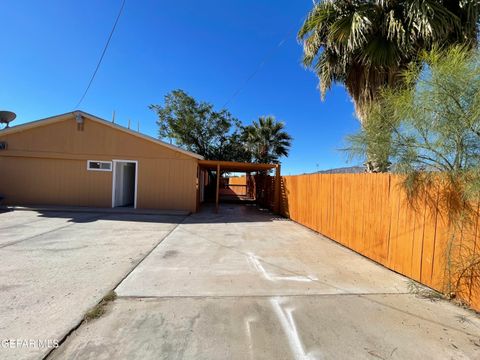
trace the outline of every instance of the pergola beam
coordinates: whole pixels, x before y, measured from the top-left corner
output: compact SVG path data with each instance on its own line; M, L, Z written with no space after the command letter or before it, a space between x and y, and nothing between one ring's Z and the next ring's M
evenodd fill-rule
M231 162L227 161L205 160L199 160L199 164L200 168L205 169L212 170L216 170L217 166L220 165L223 171L228 172L246 172L261 171L268 170L276 168L276 164L261 164L251 163Z

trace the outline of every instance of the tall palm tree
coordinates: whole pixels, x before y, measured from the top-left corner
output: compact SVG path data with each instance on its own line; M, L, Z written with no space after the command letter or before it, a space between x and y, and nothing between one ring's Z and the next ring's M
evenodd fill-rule
M284 122L276 121L274 116L266 116L264 117L260 117L258 121L254 121L251 125L245 127L243 133L243 139L255 162L260 163L279 163L279 158L282 156L288 156L289 150L291 146L292 137L284 130Z
M417 55L423 50L428 50L435 46L443 47L453 44L465 44L472 47L476 45L477 37L480 5L478 0L324 0L314 5L298 34L299 40L303 41L304 49L303 64L315 71L319 79L319 87L323 98L334 82L343 83L353 99L357 116L363 124L366 120L369 105L377 99L381 88L398 86L403 83L400 74L411 64L417 60Z

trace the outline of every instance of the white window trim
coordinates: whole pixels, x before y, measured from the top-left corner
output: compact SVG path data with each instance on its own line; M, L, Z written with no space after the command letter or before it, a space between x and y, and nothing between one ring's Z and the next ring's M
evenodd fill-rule
M113 165L112 161L96 160L87 160L87 170L90 171L99 171L108 172L112 172ZM93 163L107 163L110 165L110 169L100 169L90 168L90 164Z
M115 189L116 185L115 182L116 168L115 163L118 162L134 163L135 165L135 177L134 198L134 209L138 208L137 207L137 200L138 178L138 160L123 160L115 159L111 162L113 162L112 169L113 167L112 178L112 208L115 208Z

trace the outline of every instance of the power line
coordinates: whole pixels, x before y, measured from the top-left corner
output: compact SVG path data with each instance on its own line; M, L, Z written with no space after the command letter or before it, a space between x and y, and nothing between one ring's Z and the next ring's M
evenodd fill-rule
M259 63L256 68L247 78L235 91L230 98L226 101L222 107L223 108L225 108L245 87L263 67L268 60L272 57L281 46L286 42L287 38L286 38L279 42L277 46L271 49L263 58Z
M239 87L235 91L232 95L224 104L221 108L225 108L231 101L235 99L246 86L255 76L263 67L268 60L281 48L292 34L296 32L297 26L287 33L287 34L275 47L271 48L261 60L255 69ZM303 20L306 18L304 16Z
M119 11L112 29L109 36L97 65L93 73L86 89L75 107L75 109L79 109L78 108L83 101L89 90L99 69L104 57L108 47L112 38L119 20L122 14L126 1L127 0L123 0Z

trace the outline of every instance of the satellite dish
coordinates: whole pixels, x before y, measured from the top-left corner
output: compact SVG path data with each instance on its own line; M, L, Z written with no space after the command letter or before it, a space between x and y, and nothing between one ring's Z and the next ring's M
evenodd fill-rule
M0 124L6 124L6 127L4 128L8 128L9 127L9 123L15 119L16 118L16 114L14 112L6 111L0 111Z

